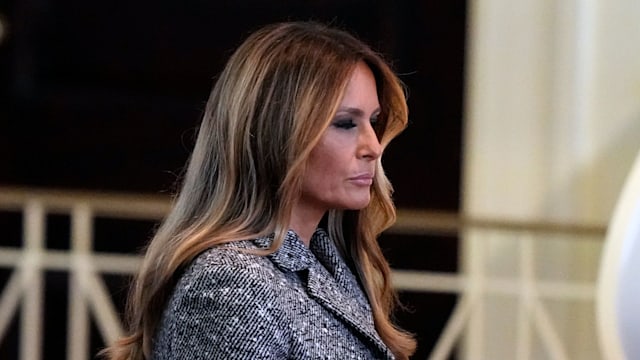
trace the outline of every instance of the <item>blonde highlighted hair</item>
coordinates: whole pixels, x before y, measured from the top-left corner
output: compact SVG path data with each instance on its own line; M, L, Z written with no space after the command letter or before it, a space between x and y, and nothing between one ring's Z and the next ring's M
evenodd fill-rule
M403 87L391 69L379 55L348 33L313 22L293 22L269 25L250 35L231 57L212 90L182 185L173 207L148 246L142 266L132 285L127 310L128 335L105 350L104 355L111 359L149 359L151 342L177 277L185 266L202 251L218 244L275 233L271 251L278 250L286 233L293 203L299 195L307 158L337 110L351 73L359 61L366 63L372 71L376 80L381 112L377 127L378 137L383 147L406 127L408 114ZM377 331L398 359L407 359L414 352L416 344L412 336L395 326L390 318L397 301L390 282L390 270L377 242L377 236L395 221L395 210L391 198L392 189L378 160L370 204L362 210L352 211L332 210L327 216L327 230L358 271L371 305Z

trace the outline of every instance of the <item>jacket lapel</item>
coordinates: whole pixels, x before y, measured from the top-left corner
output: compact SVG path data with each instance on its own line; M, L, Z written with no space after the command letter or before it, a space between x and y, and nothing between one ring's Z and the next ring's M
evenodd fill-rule
M318 229L311 240L310 248L318 260L309 270L308 274L307 289L311 297L366 338L372 344L388 359L394 358L387 346L380 338L375 328L369 303L356 278L343 260L334 243L323 229Z
M350 276L350 271L344 262L340 257L334 244L325 232L319 229L314 236L312 241L317 241L319 246L313 246L315 254L301 242L293 231L289 231L280 248L268 256L281 270L305 273L307 274L307 281L306 285L309 296L334 315L360 334L382 354L389 360L393 360L394 356L386 345L380 338L374 326L370 308L367 299L360 291L355 289L359 286L355 277ZM273 240L272 236L253 240L261 248L268 248ZM348 288L355 288L351 291L347 291ZM324 267L326 266L330 269L331 273Z
M346 295L344 291L323 267L317 264L308 270L307 290L310 296L332 313L362 335L382 353L389 359L394 358L387 346L382 341L376 331L370 316L369 310L354 298Z

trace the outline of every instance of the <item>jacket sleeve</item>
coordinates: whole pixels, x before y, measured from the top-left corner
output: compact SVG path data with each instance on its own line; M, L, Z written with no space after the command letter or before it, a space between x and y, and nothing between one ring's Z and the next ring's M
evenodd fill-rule
M221 265L211 268L201 268L186 273L178 283L174 293L166 308L161 324L154 342L153 359L245 359L250 360L286 359L289 345L283 309L279 308L273 279L269 278L268 273L259 269L245 268L229 265Z

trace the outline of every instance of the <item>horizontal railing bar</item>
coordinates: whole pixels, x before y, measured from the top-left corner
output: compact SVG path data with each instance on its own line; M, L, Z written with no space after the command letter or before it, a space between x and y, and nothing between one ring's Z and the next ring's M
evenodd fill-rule
M73 260L77 257L88 257L95 269L101 273L120 274L134 274L138 269L142 260L141 256L136 255L107 253L79 254L75 254L66 250L44 250L37 254L38 261L40 261L43 269L50 270L69 270L74 267ZM16 248L0 247L0 267L18 267L23 261L26 251Z
M548 233L587 236L595 239L603 238L606 233L606 226L597 224L585 224L551 221L539 221L504 219L481 218L477 217L473 218L453 212L399 208L397 212L397 220L393 227L387 231L391 233L420 234L427 232L445 235L458 235L461 230L492 230L537 233Z
M396 290L421 292L463 293L466 289L469 281L466 276L453 273L449 274L437 272L393 269L392 274L392 281ZM594 300L595 292L595 284L586 282L570 282L537 279L533 288L541 298L561 299ZM488 294L503 295L511 295L515 296L521 294L523 290L523 284L521 278L485 277L483 281L484 287L482 291Z
M79 203L89 203L95 216L129 219L160 220L167 214L171 206L171 199L169 195L133 194L124 193L15 187L0 186L0 210L11 211L21 211L28 200L37 200L42 202L49 213L67 213ZM606 226L598 224L584 224L550 221L530 221L507 219L473 218L448 211L426 210L400 208L397 212L397 222L386 232L392 234L419 235L444 235L457 236L463 230L484 230L517 231L536 233L549 233L585 236L595 239L603 239L606 232Z
M80 255L58 250L46 250L37 255L43 270L73 270L75 257L85 257L89 258L93 267L100 273L128 275L135 273L141 263L141 257L136 255L95 253L91 255L85 254ZM426 271L418 271L393 269L392 276L395 288L402 291L429 292L460 293L467 287L468 281L466 276ZM574 283L544 280L537 280L535 287L540 297L559 299L565 298L572 299L593 300L595 292L595 285L587 283ZM486 286L484 291L488 293L497 294L516 295L522 292L522 282L517 278L507 278L489 277L483 280ZM11 248L0 248L0 267L17 267L23 261L24 251Z
M453 273L449 274L438 272L407 270L400 270L392 269L392 282L396 289L406 291L421 291L428 287L429 291L448 293L457 293L462 291L466 285L466 279L462 276Z
M80 203L89 203L93 212L97 216L114 217L132 219L144 219L155 220L163 218L170 209L171 203L170 196L166 195L136 194L102 192L92 191L47 189L12 187L0 187L0 210L17 211L22 210L26 202L32 200L40 201L47 208L47 212L56 213L67 213Z

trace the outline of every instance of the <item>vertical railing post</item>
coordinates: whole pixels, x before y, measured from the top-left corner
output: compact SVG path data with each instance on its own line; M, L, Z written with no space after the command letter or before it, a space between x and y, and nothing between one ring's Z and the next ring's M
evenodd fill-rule
M482 358L484 351L484 346L483 335L486 329L485 322L485 308L486 264L485 242L488 238L483 230L471 229L465 229L463 232L462 242L464 246L462 253L463 258L461 262L466 265L465 271L468 282L465 287L463 294L469 297L470 301L473 305L473 310L470 315L467 330L464 335L463 359L469 359Z
M527 360L531 358L531 353L532 349L531 342L531 321L533 300L535 285L534 244L530 234L525 234L519 238L520 260L520 289L518 311L518 328L516 348L516 359Z
M89 320L88 306L85 297L87 290L84 285L86 284L85 278L89 276L92 270L89 262L89 258L92 247L93 219L91 208L87 203L79 203L72 208L71 215L71 259L69 297L69 314L67 348L67 356L69 360L81 360L89 358Z
M43 289L42 258L44 247L44 239L46 220L45 208L41 201L31 200L26 203L24 210L23 232L24 236L24 261L22 265L23 276L22 283L24 296L21 316L20 353L20 360L41 360L42 332L42 322L43 316L42 303L44 293Z

